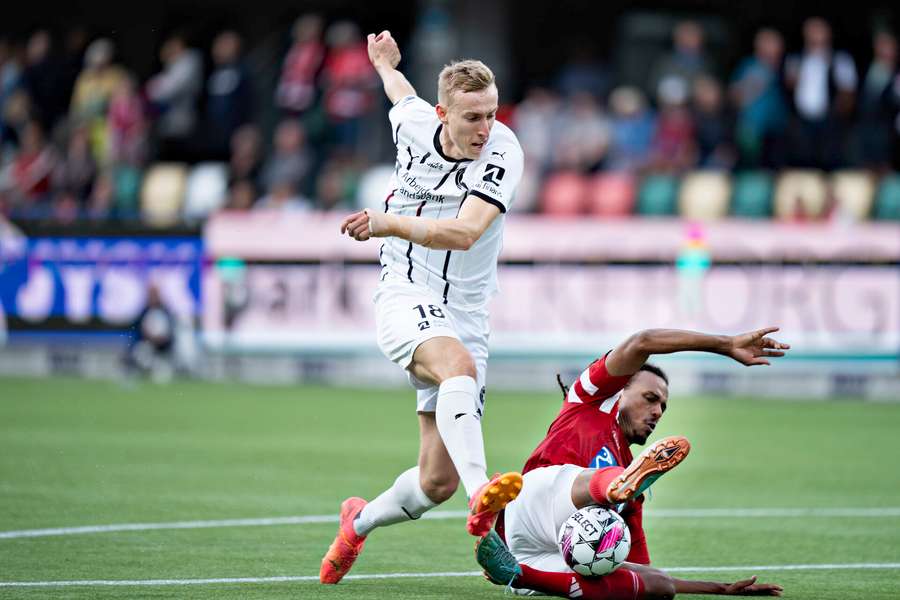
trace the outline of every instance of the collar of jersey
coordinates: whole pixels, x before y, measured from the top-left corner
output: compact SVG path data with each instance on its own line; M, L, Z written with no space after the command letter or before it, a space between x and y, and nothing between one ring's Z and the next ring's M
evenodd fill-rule
M468 158L456 159L452 158L445 155L442 149L440 141L440 134L442 130L443 124L439 123L434 136L434 146L436 150L439 154L445 161L452 162L470 162L473 160Z

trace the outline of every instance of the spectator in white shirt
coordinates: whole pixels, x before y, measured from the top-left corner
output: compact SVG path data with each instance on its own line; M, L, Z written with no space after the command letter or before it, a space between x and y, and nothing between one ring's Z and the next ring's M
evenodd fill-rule
M785 80L791 95L795 118L791 130L791 162L798 166L829 169L844 163L844 150L847 121L851 114L857 85L857 71L852 57L845 52L832 49L831 26L821 17L811 17L803 23L804 48L801 54L789 57L785 65Z

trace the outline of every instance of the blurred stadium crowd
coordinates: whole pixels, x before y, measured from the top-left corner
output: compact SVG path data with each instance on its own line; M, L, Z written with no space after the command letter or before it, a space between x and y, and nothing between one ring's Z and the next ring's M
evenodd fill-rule
M235 31L220 31L209 48L195 48L184 34L173 34L159 47L160 71L142 82L118 59L113 41L74 29L61 41L41 29L22 41L0 40L0 212L19 220L65 224L79 222L139 222L160 226L198 223L219 209L340 210L379 203L392 168L387 128L378 152L372 153L374 123L385 122L386 101L368 60L364 37L355 23L308 14L294 22L276 86L261 93L246 63L242 37ZM643 85L624 85L600 63L574 55L545 86L522 85L521 101L502 105L499 118L516 129L528 160L515 211L551 214L731 216L816 219L841 214L856 219L900 219L900 68L896 35L887 29L872 31L870 54L858 57L833 46L830 24L822 18L808 18L797 33L761 28L732 73L713 70L700 23L684 20L673 29L671 50L652 65ZM261 103L278 115L272 128L259 123ZM799 53L787 53L784 35L797 36ZM501 89L501 100L516 100ZM419 90L428 99L434 90Z

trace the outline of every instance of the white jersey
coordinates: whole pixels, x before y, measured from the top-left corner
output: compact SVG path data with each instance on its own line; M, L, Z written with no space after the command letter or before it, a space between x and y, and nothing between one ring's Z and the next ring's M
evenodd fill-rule
M471 195L497 206L501 212L469 251L434 250L394 237L386 238L381 249L382 278L400 278L432 289L445 304L464 309L476 309L484 306L497 290L496 266L502 243L504 217L523 173L523 153L514 133L502 123L495 122L478 159L452 159L443 153L440 142L442 125L433 106L416 96L406 96L388 112L397 149L397 163L384 204L385 212L400 215L447 219L456 218L466 197Z

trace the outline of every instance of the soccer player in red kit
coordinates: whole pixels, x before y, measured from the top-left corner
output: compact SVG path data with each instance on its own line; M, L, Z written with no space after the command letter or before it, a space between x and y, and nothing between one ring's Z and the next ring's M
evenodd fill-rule
M726 355L747 366L770 364L767 358L783 356L789 346L767 336L778 328L768 328L735 336L716 336L680 330L645 330L634 335L588 367L566 391L564 404L545 437L525 463L522 493L501 514L495 528L478 542L476 555L488 578L497 583L508 584L520 595L544 594L589 600L653 600L673 597L677 593L740 595L781 595L782 587L772 584L757 584L755 578L732 583L679 580L649 566L650 559L642 524L643 492L661 475L685 459L691 447L684 437L668 437L653 443L634 460L629 445L646 443L666 409L668 401L668 379L662 370L646 362L650 355L687 351L702 351ZM632 545L625 565L604 577L584 577L571 571L557 548L557 532L564 521L578 509L591 505L601 505L619 511L630 529Z

